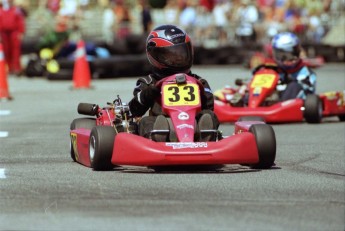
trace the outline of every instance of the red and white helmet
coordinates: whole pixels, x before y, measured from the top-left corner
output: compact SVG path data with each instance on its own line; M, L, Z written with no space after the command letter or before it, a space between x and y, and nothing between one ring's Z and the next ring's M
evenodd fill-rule
M189 72L191 67L193 63L193 49L190 38L186 32L176 26L172 25L162 25L155 28L149 35L146 42L146 51L148 59L152 66L159 70L177 73L181 72L185 73Z

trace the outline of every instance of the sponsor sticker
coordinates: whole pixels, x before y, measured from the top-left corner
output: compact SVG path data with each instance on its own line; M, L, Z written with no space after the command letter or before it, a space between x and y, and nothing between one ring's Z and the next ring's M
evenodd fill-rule
M186 124L182 124L177 126L178 129L182 129L187 128L194 129L194 126L192 125Z
M192 142L178 143L172 142L174 143L166 143L166 146L171 147L174 149L180 149L193 148L191 149L196 148L207 148L208 146L207 142Z
M256 95L260 95L262 91L262 88L260 87L255 87L253 91L253 94Z
M178 116L178 119L181 120L188 120L189 119L189 115L185 112L181 112Z
M80 159L79 158L79 156L77 146L77 134L75 133L70 133L71 141L72 148L74 152L76 160Z

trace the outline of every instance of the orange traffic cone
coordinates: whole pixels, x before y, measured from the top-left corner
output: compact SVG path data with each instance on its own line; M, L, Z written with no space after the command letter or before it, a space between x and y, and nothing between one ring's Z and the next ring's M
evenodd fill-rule
M0 99L6 99L11 100L12 98L9 93L9 91L7 79L7 73L6 64L4 58L3 46L0 42Z
M77 45L76 55L75 60L73 72L73 87L76 88L90 88L91 74L90 68L88 62L86 58L86 54L85 45L84 41L80 40Z

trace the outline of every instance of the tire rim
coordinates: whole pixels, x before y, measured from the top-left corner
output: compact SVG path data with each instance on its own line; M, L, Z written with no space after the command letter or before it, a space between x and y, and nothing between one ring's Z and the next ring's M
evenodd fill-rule
M95 152L95 142L96 144L95 139L95 137L93 136L91 136L90 139L89 152L90 160L92 163L94 158Z

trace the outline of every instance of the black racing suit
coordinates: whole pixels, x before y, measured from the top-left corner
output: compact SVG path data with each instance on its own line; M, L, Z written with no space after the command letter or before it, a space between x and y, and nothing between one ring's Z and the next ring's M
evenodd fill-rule
M144 90L150 86L155 86L156 82L168 76L160 76L156 74L149 74L148 76L142 77L138 79L135 87L133 93L134 97L129 103L129 107L131 112L133 116L138 117L143 116L149 109L149 116L152 117L150 121L144 125L139 124L139 134L144 136L152 130L154 121L156 116L163 114L162 109L159 103L155 100L146 100L140 95ZM218 129L219 122L216 116L213 112L214 106L214 97L209 85L207 81L199 76L189 71L188 75L193 77L200 81L204 87L203 95L202 93L201 98L201 104L202 110L196 117L197 121L201 116L201 115L207 113L211 114L213 121L213 125L214 129Z

